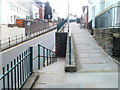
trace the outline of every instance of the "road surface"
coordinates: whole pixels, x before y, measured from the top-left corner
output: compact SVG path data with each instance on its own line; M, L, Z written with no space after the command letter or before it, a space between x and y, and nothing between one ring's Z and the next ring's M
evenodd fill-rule
M0 65L1 66L5 66L11 62L9 61L12 61L19 55L31 46L33 46L33 51L34 51L33 55L34 57L37 56L37 50L38 52L37 47L38 43L39 44L51 50L53 50L55 43L55 31L57 30L53 30L53 31L46 33L42 35L40 35L40 36L28 41L23 43L11 48L0 53L1 54L1 58L0 59L2 59L2 65Z

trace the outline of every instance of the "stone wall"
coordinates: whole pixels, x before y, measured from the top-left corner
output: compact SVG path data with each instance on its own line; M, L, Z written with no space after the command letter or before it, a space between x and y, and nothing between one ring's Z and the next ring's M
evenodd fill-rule
M25 27L25 34L28 35L32 34L36 32L41 31L45 29L49 28L49 23L48 23L41 21L24 21Z
M120 53L120 43L119 45L120 41L119 36L120 32L120 28L113 28L109 29L95 29L94 32L94 36L96 40L99 44L101 46L102 46L103 49L111 56L113 56L117 54L117 57L120 57L118 53ZM117 34L117 38L116 40L116 36Z

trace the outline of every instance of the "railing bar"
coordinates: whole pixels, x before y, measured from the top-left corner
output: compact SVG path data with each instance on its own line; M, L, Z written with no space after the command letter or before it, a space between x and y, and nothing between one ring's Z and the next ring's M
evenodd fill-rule
M33 47L29 47L29 53L30 51L29 60L29 73L33 73Z
M27 62L28 68L28 75L29 77L30 67L30 55L28 55L27 60L28 64ZM29 51L30 50L27 50L27 54Z
M24 54L22 52L22 60L23 58L22 65L22 71L23 83L24 81L24 58L23 60L24 55L23 57Z
M25 71L25 80L27 76L26 69L27 71L26 66L26 57L24 61L24 65L25 69L24 67ZM26 56L26 52L24 52L24 56Z
M26 79L26 57L24 60L24 70L25 74L24 78ZM26 53L24 51L24 56L26 56Z
M38 44L38 69L40 69L40 56L39 58L40 54L40 46Z
M17 75L18 85L18 89L19 87L19 63L17 66ZM19 62L19 58L17 56L17 64Z
M15 90L16 90L16 66L14 69L14 78ZM14 66L16 63L16 59L14 59Z
M9 74L8 72L7 79L7 86L8 90L9 90L10 87L9 82ZM7 71L9 71L9 64L7 64Z
M45 57L43 57L43 67L45 67ZM43 46L43 56L45 56L45 48Z
M8 70L10 71L5 72L5 74L4 75L0 77L0 80L10 72L12 71L10 70L13 70L19 63L20 65L20 62L24 60L30 53L28 53L24 58L15 65L10 69Z
M50 58L49 56L50 60L50 65L51 63L51 51L49 51L49 54Z
M32 59L34 60L39 57L37 56Z
M49 57L48 52L48 48L47 51L47 67L48 65L48 55Z
M28 55L26 58L26 71L27 75L26 79L28 76L28 67L29 69L28 65L27 60L28 62ZM26 49L26 53L27 55L27 51Z
M21 66L21 55L19 55L20 61L20 86L22 83L22 74L21 69L22 71Z
M11 70L11 89L13 90L13 70ZM11 69L13 66L13 62L11 60Z
M43 46L39 44L37 45L43 48L44 47L46 49L47 49L52 52L55 53L55 52Z
M3 77L3 90L5 90L5 77ZM3 76L5 73L5 67L3 67Z
M30 61L33 60L29 57L31 57L31 53L30 54L28 57L28 63L29 61L28 68L28 75L31 71L31 65L32 65ZM30 50L31 50L30 47L29 48L28 52L31 52Z

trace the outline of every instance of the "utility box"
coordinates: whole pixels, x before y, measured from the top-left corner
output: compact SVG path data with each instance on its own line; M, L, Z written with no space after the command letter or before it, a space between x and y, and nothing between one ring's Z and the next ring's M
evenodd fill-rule
M66 55L66 51L67 41L68 33L64 32L57 32L55 33L56 43L55 41L56 45L56 53L57 57L65 57Z

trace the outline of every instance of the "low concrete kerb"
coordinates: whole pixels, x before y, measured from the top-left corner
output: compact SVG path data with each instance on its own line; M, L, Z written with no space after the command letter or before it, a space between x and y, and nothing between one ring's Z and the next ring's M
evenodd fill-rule
M69 46L69 39L67 39L67 49L65 63L65 72L76 72L77 70L76 61L74 47L73 48L74 44L73 46L73 40L71 39L71 52L72 50L71 57L71 65L69 65L69 48L68 50ZM72 38L74 37L70 37Z
M25 88L29 89L32 89L35 83L38 78L38 73L34 73L33 71L32 75L30 75L26 82L23 86L22 89L27 89Z

